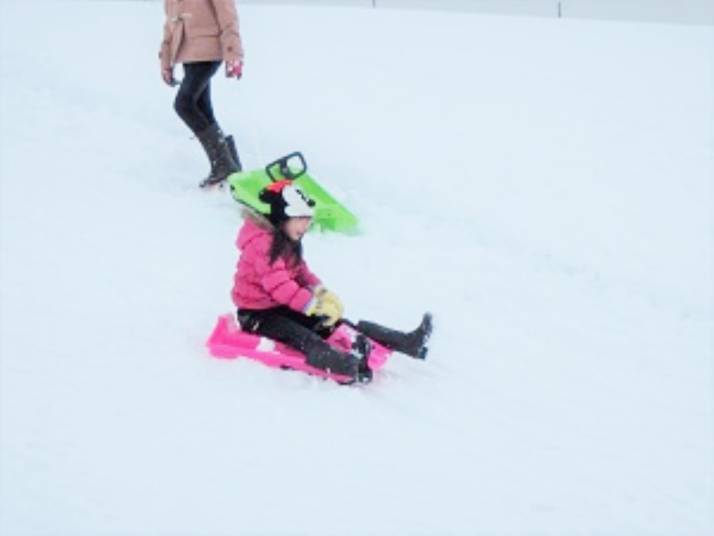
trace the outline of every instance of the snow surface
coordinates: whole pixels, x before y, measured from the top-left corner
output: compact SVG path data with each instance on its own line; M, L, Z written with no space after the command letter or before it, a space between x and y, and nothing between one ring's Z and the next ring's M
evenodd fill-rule
M310 265L346 302L348 315L410 329L428 308L438 321L431 356L424 364L397 355L367 388L350 388L247 361L212 360L203 346L217 316L229 310L239 210L226 192L203 193L195 187L207 169L199 147L172 111L172 92L159 81L157 51L163 15L160 3L4 2L0 19L0 389L0 535L231 535L714 534L714 413L713 324L714 28L496 17L471 14L358 9L248 6L240 9L247 59L244 81L215 80L215 108L224 127L236 135L244 162L254 168L294 149L303 150L316 176L360 215L364 230L360 236L310 235L305 246Z

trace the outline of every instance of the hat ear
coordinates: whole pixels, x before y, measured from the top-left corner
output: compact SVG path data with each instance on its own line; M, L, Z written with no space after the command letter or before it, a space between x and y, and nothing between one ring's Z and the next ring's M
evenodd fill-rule
M259 199L263 202L269 204L270 204L272 199L274 198L275 194L267 189L262 189L259 194Z
M266 215L267 217L274 226L278 226L282 222L288 218L285 212L285 203L281 189L274 186L278 183L274 183L261 190L258 196L260 200L269 206L269 211Z

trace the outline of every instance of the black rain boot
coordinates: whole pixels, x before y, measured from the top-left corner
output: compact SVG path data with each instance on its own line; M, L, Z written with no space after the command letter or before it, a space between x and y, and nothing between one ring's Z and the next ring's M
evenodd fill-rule
M209 176L200 183L200 187L206 187L221 183L231 174L238 171L238 166L233 157L229 146L219 126L215 123L200 132L196 134L209 160L211 167Z
M412 332L406 333L391 329L371 322L361 321L356 325L357 330L381 344L391 349L405 354L418 359L425 359L428 352L428 348L427 343L430 337L432 330L432 314L426 313L423 317L422 321L418 328Z

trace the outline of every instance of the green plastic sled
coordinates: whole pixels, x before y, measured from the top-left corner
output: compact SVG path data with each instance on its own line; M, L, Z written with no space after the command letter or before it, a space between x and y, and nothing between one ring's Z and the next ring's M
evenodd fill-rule
M261 201L258 196L261 190L271 183L285 178L293 180L305 194L316 202L313 226L319 227L320 231L329 231L347 234L355 234L358 230L358 218L336 200L312 177L307 172L307 165L302 153L296 152L283 157L268 165L265 169L234 173L227 178L233 198L237 201L262 214L268 214L269 206Z

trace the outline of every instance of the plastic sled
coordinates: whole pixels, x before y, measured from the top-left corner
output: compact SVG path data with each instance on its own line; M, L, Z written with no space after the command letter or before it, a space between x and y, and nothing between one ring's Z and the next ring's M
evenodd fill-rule
M261 201L258 196L261 190L272 182L287 178L293 180L305 193L309 197L316 202L313 224L323 231L330 231L348 234L355 234L358 229L358 219L345 207L335 199L311 176L307 172L307 164L301 152L294 152L271 163L264 169L234 173L227 178L232 195L235 200L264 215L269 214L269 206Z
M229 313L218 317L216 325L206 344L212 356L224 359L234 359L240 357L245 357L259 361L271 367L297 370L343 383L349 382L353 379L343 375L329 373L321 369L310 366L305 360L305 355L281 343L262 336L242 331L235 319L234 315ZM357 332L351 327L346 324L341 324L326 341L340 351L349 352ZM370 339L372 346L372 350L368 358L368 367L374 372L383 366L391 354L391 350Z

